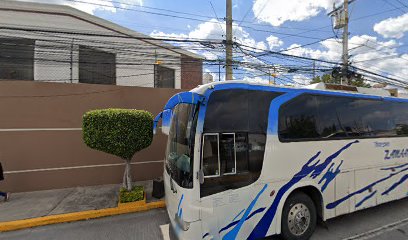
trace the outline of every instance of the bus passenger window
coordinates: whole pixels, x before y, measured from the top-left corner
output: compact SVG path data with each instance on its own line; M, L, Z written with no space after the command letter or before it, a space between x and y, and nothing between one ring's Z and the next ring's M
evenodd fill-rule
M236 144L237 164L237 169L238 173L248 172L248 138L247 140L248 134L246 133L237 133L236 136Z
M263 163L265 148L266 140L266 136L263 134L249 134L248 137L249 146L248 153L249 162L248 171L252 173L259 176L260 172L261 172Z
M218 142L219 138L218 134L205 134L204 137L203 145L202 149L203 155L202 167L203 169L204 177L215 177L220 175L220 168L219 149Z

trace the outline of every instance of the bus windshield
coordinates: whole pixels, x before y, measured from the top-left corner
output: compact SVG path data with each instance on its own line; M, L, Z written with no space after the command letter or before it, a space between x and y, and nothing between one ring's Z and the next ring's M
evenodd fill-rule
M178 104L173 110L167 146L165 163L166 171L177 184L185 188L193 188L193 155L195 131L198 115L198 106L191 104Z

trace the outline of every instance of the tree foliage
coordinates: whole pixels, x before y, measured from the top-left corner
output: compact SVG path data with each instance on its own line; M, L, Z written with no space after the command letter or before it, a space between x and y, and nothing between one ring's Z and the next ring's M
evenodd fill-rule
M104 109L100 110L95 110L85 113L83 117L83 138L87 146L91 148L115 155L123 159L130 160L135 153L147 147L151 144L153 136L153 117L151 113L139 110L115 109Z
M83 132L83 139L86 145L91 148L121 157L126 163L126 167L123 182L124 187L130 191L132 189L132 185L130 165L130 161L135 153L147 147L152 143L153 137L153 115L147 111L126 109L103 109L90 111L84 114L82 126Z
M317 76L312 79L311 84L323 82L323 83L334 84L340 84L341 82L341 81L340 77L334 78L329 74L325 74L321 76ZM370 84L366 83L366 82L363 76L359 75L359 77L354 77L349 81L350 85L358 87L364 87L369 88L371 87Z

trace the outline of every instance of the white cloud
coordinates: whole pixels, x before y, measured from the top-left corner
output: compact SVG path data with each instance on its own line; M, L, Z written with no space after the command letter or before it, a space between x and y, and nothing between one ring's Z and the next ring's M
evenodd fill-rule
M70 6L82 11L86 12L90 14L94 14L96 10L97 10L107 11L115 13L117 9L115 8L114 1L116 4L116 1L112 0L96 0L88 1L91 3L79 2L73 2L62 0L22 0L20 1L31 2L38 2L52 4L57 4ZM144 1L145 0L121 0L121 1L118 6L124 8L129 7L129 4L143 5ZM16 0L19 1L21 0Z
M269 80L268 79L257 76L253 77L248 76L244 76L242 80L243 80L254 83L269 84Z
M156 37L161 37L189 39L205 39L220 40L220 41L224 39L223 35L225 35L225 22L219 21L215 19L212 19L208 21L200 24L195 28L186 34L182 33L178 34L174 33L166 33L154 30L149 36ZM267 48L266 44L262 41L257 41L247 32L241 27L235 24L233 27L234 37L238 43L248 46L251 48L261 49L259 51L266 50ZM217 55L214 50L210 52L204 51L206 52L197 52L209 59L217 59ZM225 54L223 53L221 57Z
M353 66L388 75L386 74L391 74L397 76L397 78L408 76L408 69L401 66L408 65L408 54L399 55L397 49L401 44L394 40L386 41L380 41L374 36L363 35L361 36L353 36L349 41L351 60ZM298 48L284 52L289 54L294 55L314 58L337 62L341 63L342 49L342 44L334 39L329 39L321 42L321 49L315 49L299 47L301 45L294 44L287 49L298 47Z
M408 31L408 13L405 14L395 18L389 18L378 23L374 25L374 31L386 38L401 38L405 35L403 34Z
M120 0L120 6L123 7L129 7L129 5L138 5L143 6L144 2L144 0ZM117 0L116 2L118 2Z
M293 85L297 87L299 87L310 84L311 80L311 78L302 74L295 74L295 76L294 74L292 78L293 82Z
M261 21L269 23L274 26L279 26L287 21L301 21L306 20L317 15L324 10L331 10L333 6L333 2L339 2L342 0L290 0L286 1L278 0L255 0L253 7L253 11L256 18Z
M266 39L266 40L269 46L269 49L272 50L275 48L279 47L283 45L283 41L278 38L278 37L272 35L270 36Z

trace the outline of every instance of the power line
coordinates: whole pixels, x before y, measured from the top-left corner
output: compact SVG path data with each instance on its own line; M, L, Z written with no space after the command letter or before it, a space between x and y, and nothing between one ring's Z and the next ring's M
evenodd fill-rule
M386 0L382 0L382 1L391 6L395 8L397 8L403 13L404 13L406 12L401 9L397 7L397 6L390 2Z

